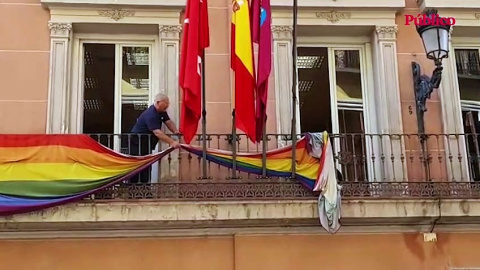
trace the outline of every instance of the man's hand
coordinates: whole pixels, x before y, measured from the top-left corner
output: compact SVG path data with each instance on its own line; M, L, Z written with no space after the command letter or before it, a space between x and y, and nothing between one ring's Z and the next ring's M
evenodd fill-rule
M176 149L180 148L181 145L180 144L178 141L174 141L170 143L170 147L172 147Z

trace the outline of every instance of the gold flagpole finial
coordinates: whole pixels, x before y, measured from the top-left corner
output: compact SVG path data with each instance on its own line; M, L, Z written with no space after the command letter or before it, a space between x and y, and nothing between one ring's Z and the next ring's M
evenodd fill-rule
M235 12L239 10L240 10L240 4L236 1L238 0L232 0L232 6L233 12Z

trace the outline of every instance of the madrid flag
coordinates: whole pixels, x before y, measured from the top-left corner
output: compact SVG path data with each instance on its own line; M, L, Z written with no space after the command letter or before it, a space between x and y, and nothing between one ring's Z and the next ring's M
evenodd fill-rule
M182 38L181 43L180 69L179 74L179 83L182 90L182 103L180 125L180 132L184 135L185 143L190 143L197 131L198 127L198 123L201 117L202 74L205 70L202 70L203 52L209 45L208 5L206 0L187 0Z
M267 116L266 110L267 108L268 88L268 84L272 63L272 43L271 20L271 9L270 0L252 0L252 23L253 41L259 45L258 50L258 69L256 87L257 87L256 104L256 133L257 141L261 140Z
M254 72L253 51L253 47L251 35L250 15L249 0L233 0L233 10L231 28L231 67L235 73L235 111L236 127L244 132L253 142L257 142L256 137L255 97L255 89L256 85Z

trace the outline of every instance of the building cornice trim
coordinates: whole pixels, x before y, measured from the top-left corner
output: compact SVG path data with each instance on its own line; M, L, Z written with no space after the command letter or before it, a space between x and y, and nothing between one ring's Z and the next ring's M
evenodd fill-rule
M164 238L213 237L237 236L242 235L283 235L287 234L292 235L327 235L328 233L320 226L307 226L305 227L257 227L243 228L239 227L227 228L178 229L161 229L163 228L151 229L109 230L78 230L74 231L70 230L38 231L2 232L0 235L0 240L20 240L51 239L78 239L101 238L105 239L112 238ZM432 225L416 225L418 226L406 225L399 226L385 225L383 226L342 226L336 235L396 234L409 233L425 233L430 231ZM480 224L470 224L468 225L439 225L435 226L434 233L480 233Z
M57 7L93 7L98 6L121 7L142 7L146 8L159 7L179 7L184 8L185 4L185 0L137 0L133 1L129 0L41 0L42 6L43 4L46 8Z

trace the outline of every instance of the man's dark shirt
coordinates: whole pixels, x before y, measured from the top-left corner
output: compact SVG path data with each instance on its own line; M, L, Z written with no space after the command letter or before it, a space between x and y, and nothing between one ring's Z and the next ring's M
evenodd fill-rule
M160 113L156 111L155 107L152 105L144 111L137 119L136 124L132 127L131 133L140 134L147 134L151 136L142 136L142 148L149 145L148 149L153 149L158 141L158 138L154 134L152 130L161 129L163 123L170 120L169 116L167 112L162 112ZM133 146L138 145L138 139L135 135L131 140L130 144ZM150 140L147 139L150 138Z
M161 129L163 123L170 120L169 116L167 112L162 112L160 113L156 111L155 107L152 105L144 111L137 119L137 121L131 131L132 133L141 134L153 134L153 130L157 129Z

